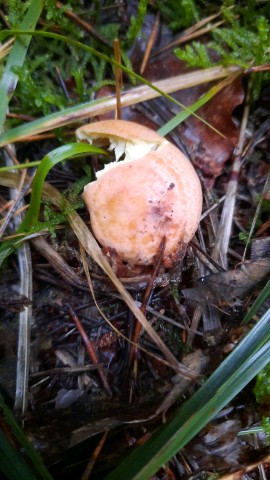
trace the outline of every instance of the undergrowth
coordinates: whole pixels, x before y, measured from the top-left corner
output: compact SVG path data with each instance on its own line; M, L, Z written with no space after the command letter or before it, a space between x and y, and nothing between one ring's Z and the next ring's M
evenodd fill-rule
M16 90L16 95L10 103L10 108L13 113L25 113L36 116L41 114L46 115L57 110L61 110L77 103L89 101L96 90L106 85L114 84L111 67L104 61L78 49L55 40L49 42L44 38L33 38L30 47L28 56L22 68L17 68L15 73L20 77ZM54 0L45 0L41 28L48 31L58 31L76 40L82 41L94 48L101 48L101 43L65 16L66 11L73 11L80 18L94 25L97 32L108 44L112 44L114 38L118 36L119 23L105 23L101 10L95 7L96 2L84 9L78 9L78 2L72 0L66 5L56 8ZM29 2L16 2L8 0L6 4L5 21L13 28L17 28L28 7ZM101 49L110 56L112 55L112 48L103 44ZM15 120L8 120L7 127L13 126L18 122ZM72 96L69 95L68 91L72 91ZM61 84L61 80L64 84L64 89Z
M208 15L220 12L225 23L221 26L213 29L207 38L197 40L175 50L175 54L192 67L206 68L218 64L236 64L247 68L252 65L259 65L270 62L270 52L269 45L270 33L268 20L270 9L268 2L259 3L254 0L239 5L232 0L224 0L218 9L212 2L205 1L200 4L191 0L171 0L164 2L156 1L153 12L160 11L162 18L175 33L189 27ZM55 40L49 42L44 38L33 38L27 59L23 67L16 70L19 78L16 94L10 105L12 113L26 113L30 115L46 115L57 110L61 110L76 103L88 101L103 86L114 85L114 78L111 67L106 62L78 49ZM55 0L45 0L41 27L47 31L53 29L95 48L100 49L109 56L113 56L113 49L109 47L121 31L120 17L113 1L108 1L104 10L96 1L86 6L83 1L79 8L77 0L70 0L68 4L55 8ZM136 15L131 16L130 25L121 39L122 60L125 65L131 68L127 53L136 40L145 19L146 14L151 8L146 0L139 0ZM29 6L29 2L6 1L6 21L13 29L18 26ZM68 18L65 13L71 10L80 18L95 25L96 32L104 38L106 45L90 35ZM269 75L257 73L254 79L253 97L258 98L263 78L267 82ZM106 8L114 9L114 14L108 23L106 15ZM18 120L11 119L6 126L14 126ZM67 89L61 86L62 80Z
M214 28L205 40L205 43L200 41L194 41L182 48L177 48L174 50L177 57L186 62L189 66L194 67L205 68L216 65L239 65L245 68L253 66L266 64L270 62L270 53L269 44L270 38L269 17L270 9L269 4L259 5L254 0L250 0L247 5L238 6L235 2L224 2L220 10L223 19L225 23L221 26ZM254 78L253 93L253 98L257 99L261 90L262 80L267 81L269 78L269 74L265 74L257 73Z

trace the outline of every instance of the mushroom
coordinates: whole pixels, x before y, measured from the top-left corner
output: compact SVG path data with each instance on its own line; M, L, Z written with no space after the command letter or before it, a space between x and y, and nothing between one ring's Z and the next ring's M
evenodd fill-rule
M182 254L197 230L202 208L202 193L199 179L191 163L178 148L150 129L136 123L122 120L106 120L81 127L76 132L77 140L93 143L109 144L109 151L114 150L116 161L110 163L96 174L97 180L85 185L83 198L89 211L92 229L97 239L103 247L116 252L120 259L132 266L153 264L161 241L165 237L166 241L163 259L164 267L171 267L176 259Z

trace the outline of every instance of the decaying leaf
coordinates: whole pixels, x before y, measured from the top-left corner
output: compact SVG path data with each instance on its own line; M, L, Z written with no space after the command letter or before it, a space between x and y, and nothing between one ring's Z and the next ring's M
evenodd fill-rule
M270 258L265 258L254 261L245 262L237 269L227 271L213 274L198 279L194 288L188 289L183 289L182 293L187 300L201 305L205 307L206 305L225 306L232 305L244 296L270 273Z
M11 312L13 312L17 313L23 311L25 307L26 307L31 304L31 301L26 297L25 296L10 292L8 294L6 290L5 291L1 290L3 291L0 291L0 308L2 308Z

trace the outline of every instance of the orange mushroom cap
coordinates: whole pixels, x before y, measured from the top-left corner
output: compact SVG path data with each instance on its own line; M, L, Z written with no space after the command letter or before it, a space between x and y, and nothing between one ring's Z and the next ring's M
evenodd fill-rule
M179 149L153 131L136 123L120 120L108 120L87 125L77 130L77 139L91 142L95 139L108 139L119 158L125 152L126 158L122 161L114 162L98 173L98 179L85 186L83 197L89 211L92 228L97 239L103 247L115 250L121 259L132 265L152 265L161 241L165 236L166 240L163 262L166 267L170 267L186 245L189 243L197 229L200 219L202 207L202 194L200 182L192 165Z

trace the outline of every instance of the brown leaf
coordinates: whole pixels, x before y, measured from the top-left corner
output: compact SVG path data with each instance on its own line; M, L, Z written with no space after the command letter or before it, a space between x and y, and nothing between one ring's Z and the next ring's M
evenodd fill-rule
M269 274L270 268L270 258L263 258L255 261L246 262L237 269L209 275L197 280L195 288L182 290L184 297L191 301L198 303L204 306L207 304L221 306L226 305L230 305L238 299L242 298L253 288Z
M244 101L244 92L241 78L237 78L232 84L225 88L203 107L196 112L200 116L224 135L226 140L216 133L194 116L191 116L177 128L184 143L190 152L192 161L201 171L206 180L206 184L209 188L216 177L220 175L226 162L230 157L238 138L238 128L232 120L232 111ZM151 58L144 71L144 76L147 80L154 81L193 71L182 60L178 59L172 51L168 50ZM132 52L132 59L135 70L139 72L147 41L154 22L154 16L147 15L142 31ZM186 106L191 105L210 89L213 84L206 83L195 87L193 87L171 95ZM161 23L159 33L154 47L156 51L174 39L170 31ZM161 99L162 103L167 108L170 115L179 113L180 110L178 106L165 99ZM133 120L133 113L130 111L130 118L124 118ZM214 54L209 52L210 57ZM204 41L203 37L199 40Z
M193 162L201 171L206 179L209 187L213 179L221 174L225 163L230 157L238 138L238 129L232 120L232 113L235 107L242 103L244 98L244 93L241 78L237 78L234 82L225 88L220 92L209 102L197 111L197 114L209 123L216 129L226 136L225 140L194 116L189 117L185 125L180 125L179 130L190 152Z
M24 308L31 304L31 302L27 297L13 293L0 291L0 297L1 295L0 304L0 308L2 308L8 310L8 311L18 313L24 310Z
M230 157L238 138L238 129L232 119L232 111L244 101L244 92L241 78L237 78L234 82L215 95L214 98L195 113L201 117L226 137L226 139L223 138L204 123L192 115L183 123L177 129L182 139L189 151L194 164L200 169L207 182L207 186L211 186L215 178L221 174L225 163ZM156 57L149 64L144 73L145 78L151 81L164 78L168 78L189 71L184 63L177 58L173 53L167 52L166 55ZM213 84L206 83L172 94L173 97L186 106L191 105L210 89ZM176 115L181 109L167 100L162 98L162 102L169 111Z

